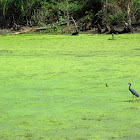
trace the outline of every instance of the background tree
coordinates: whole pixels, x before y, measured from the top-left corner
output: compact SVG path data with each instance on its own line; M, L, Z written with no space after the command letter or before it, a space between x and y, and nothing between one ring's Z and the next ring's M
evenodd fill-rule
M85 30L87 26L87 25L91 24L93 28L94 27L98 25L107 27L110 26L118 25L126 23L126 27L131 31L132 24L138 22L140 18L140 0L85 0L31 0L0 0L0 27L2 28L6 28L18 25L29 26L45 26L51 24L57 25L61 25L66 22L68 27L73 22L70 22L72 16L79 26L81 30Z

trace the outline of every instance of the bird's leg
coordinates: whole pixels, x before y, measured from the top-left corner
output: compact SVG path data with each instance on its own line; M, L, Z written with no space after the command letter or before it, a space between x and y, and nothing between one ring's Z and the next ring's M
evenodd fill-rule
M133 100L131 101L134 101L134 94L133 96Z
M137 101L137 98L136 96L134 97L136 100L134 101Z

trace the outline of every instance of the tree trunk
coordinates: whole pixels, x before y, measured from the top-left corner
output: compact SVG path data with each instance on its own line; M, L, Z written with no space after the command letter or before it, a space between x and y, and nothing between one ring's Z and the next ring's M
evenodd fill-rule
M128 2L127 9L127 21L130 26L131 24L131 13L130 4Z
M76 23L73 17L71 16L72 21L73 21L76 28L78 30L77 24Z
M131 7L130 6L131 2L132 1L128 2L127 9L127 19L125 23L126 31L129 32L133 32L133 28L131 24L132 20L131 22Z
M108 1L106 0L105 1L103 7L103 20L104 18L103 22L105 22L102 24L107 24L107 14L108 16L107 11L107 5Z
M67 4L67 26L69 26L69 5L68 0L66 0Z

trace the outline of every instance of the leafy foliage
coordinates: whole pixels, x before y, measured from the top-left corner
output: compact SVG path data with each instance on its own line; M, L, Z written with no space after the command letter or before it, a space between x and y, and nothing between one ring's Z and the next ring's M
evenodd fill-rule
M108 15L108 24L120 24L124 23L125 17L124 13L122 11L118 11L117 13L113 15L111 14Z
M4 28L7 27L11 27L15 24L21 25L36 26L45 26L48 24L60 23L61 24L64 22L68 22L72 15L76 21L84 17L88 17L86 18L88 19L83 21L88 22L90 21L93 25L98 23L117 24L123 23L126 19L125 20L127 13L127 2L131 3L131 16L135 21L140 19L140 1L138 0L132 0L131 2L126 0L93 0L62 0L0 0L0 27ZM110 7L114 7L111 10Z

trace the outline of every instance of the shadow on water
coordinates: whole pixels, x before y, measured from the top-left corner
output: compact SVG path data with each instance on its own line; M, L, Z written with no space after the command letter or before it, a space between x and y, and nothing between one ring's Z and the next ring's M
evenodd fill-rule
M0 50L0 53L12 53L12 51L10 50Z
M135 50L139 51L140 49L140 48L136 48L131 50Z
M129 102L134 103L139 102L140 104L140 100L138 99L131 99L133 100L122 101L125 102Z

